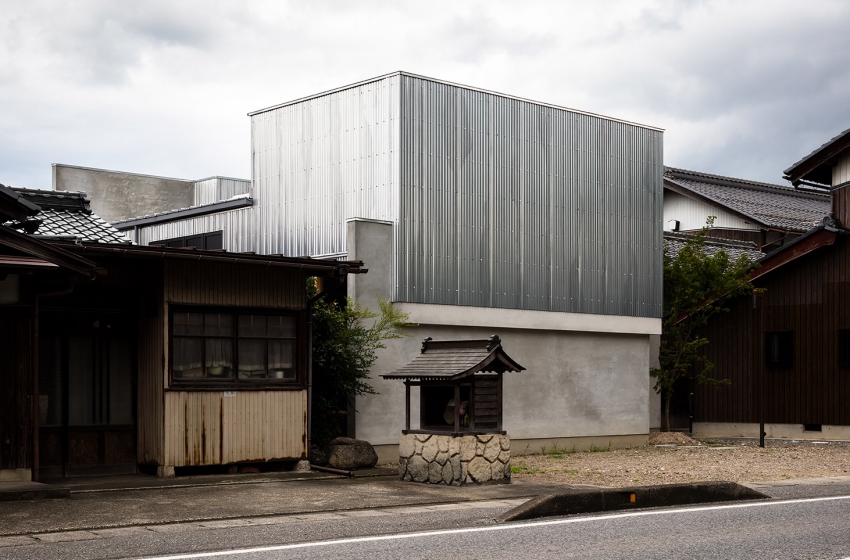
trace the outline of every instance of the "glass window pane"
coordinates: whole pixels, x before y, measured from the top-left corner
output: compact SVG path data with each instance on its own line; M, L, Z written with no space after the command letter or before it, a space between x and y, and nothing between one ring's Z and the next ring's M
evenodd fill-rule
M206 349L205 357L206 359L206 377L213 379L233 379L233 361L232 357L233 345L231 339L217 338L205 339Z
M261 379L266 378L266 341L262 340L239 340L239 379Z
M295 318L291 316L268 316L268 336L274 338L295 338Z
M203 340L199 338L175 338L173 340L173 377L181 379L203 378L202 360Z
M203 313L193 313L179 312L173 314L173 334L178 335L199 335L203 334Z
M240 315L238 319L239 323L239 336L248 337L266 337L266 316L262 315Z
M233 336L233 316L230 314L208 313L204 317L204 334L218 336Z
M269 378L276 379L295 380L294 355L294 342L286 340L270 340L268 343L268 350Z

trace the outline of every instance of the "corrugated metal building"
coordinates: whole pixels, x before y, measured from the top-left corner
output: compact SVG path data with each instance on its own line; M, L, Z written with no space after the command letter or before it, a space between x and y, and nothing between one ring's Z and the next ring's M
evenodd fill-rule
M663 134L661 129L401 72L397 72L251 113L252 171L251 206L190 216L175 213L116 223L142 245L221 230L224 250L290 255L345 256L366 260L371 274L350 283L349 294L372 307L378 295L398 303L419 325L411 339L392 344L378 362L376 374L391 370L414 353L420 334L462 338L499 333L512 354L550 386L506 387L505 425L515 438L556 440L567 437L626 437L629 442L648 434L650 336L659 333L661 311ZM374 378L379 394L358 402L357 435L388 446L396 439L401 421L395 389ZM209 198L197 199L196 203L221 204Z

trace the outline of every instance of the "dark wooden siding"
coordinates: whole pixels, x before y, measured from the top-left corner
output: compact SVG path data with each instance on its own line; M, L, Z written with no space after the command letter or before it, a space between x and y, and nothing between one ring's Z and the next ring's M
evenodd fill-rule
M30 397L32 393L32 365L31 308L0 308L0 469L15 469L31 467L32 455L32 403Z
M704 331L710 342L707 349L709 358L715 364L714 377L731 379L731 386L718 388L695 387L695 420L710 422L758 422L759 387L758 372L764 361L762 343L765 331L792 331L794 339L793 367L785 369L764 369L764 421L770 423L850 425L850 367L838 367L838 330L850 327L850 240L840 236L833 246L827 246L786 265L756 281L756 285L767 289L763 302L763 325L759 327L750 296L739 298L730 304L730 312L716 317Z

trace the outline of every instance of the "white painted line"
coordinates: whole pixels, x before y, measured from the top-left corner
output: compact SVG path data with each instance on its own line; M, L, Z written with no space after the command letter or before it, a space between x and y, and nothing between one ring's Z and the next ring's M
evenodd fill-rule
M593 522L634 517L654 516L745 508L769 507L792 504L850 500L850 495L828 497L795 499L777 501L722 505L632 512L589 517L552 520L459 529L429 531L342 539L241 549L235 549L212 552L150 557L145 557L139 560L186 560L242 554L247 554L359 543L461 534L521 529L557 525Z

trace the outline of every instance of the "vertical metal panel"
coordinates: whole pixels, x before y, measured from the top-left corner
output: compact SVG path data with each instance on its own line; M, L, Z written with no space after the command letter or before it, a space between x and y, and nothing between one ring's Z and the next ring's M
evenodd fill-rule
M209 204L230 199L235 196L250 193L251 191L251 180L237 179L225 177L212 177L194 182L194 205L198 205Z
M345 252L346 218L356 217L395 221L397 203L398 79L397 75L254 115L252 119L252 171L255 206L253 226L258 233L252 248L261 253L295 255L321 255Z
M139 227L139 238L134 240L139 244L146 245L156 241L214 231L223 231L223 248L228 251L237 252L254 250L256 240L258 236L254 218L255 214L254 208L248 207L155 225Z
M400 75L401 138L396 299L401 301L657 317L661 314L662 132L652 129L411 76Z

